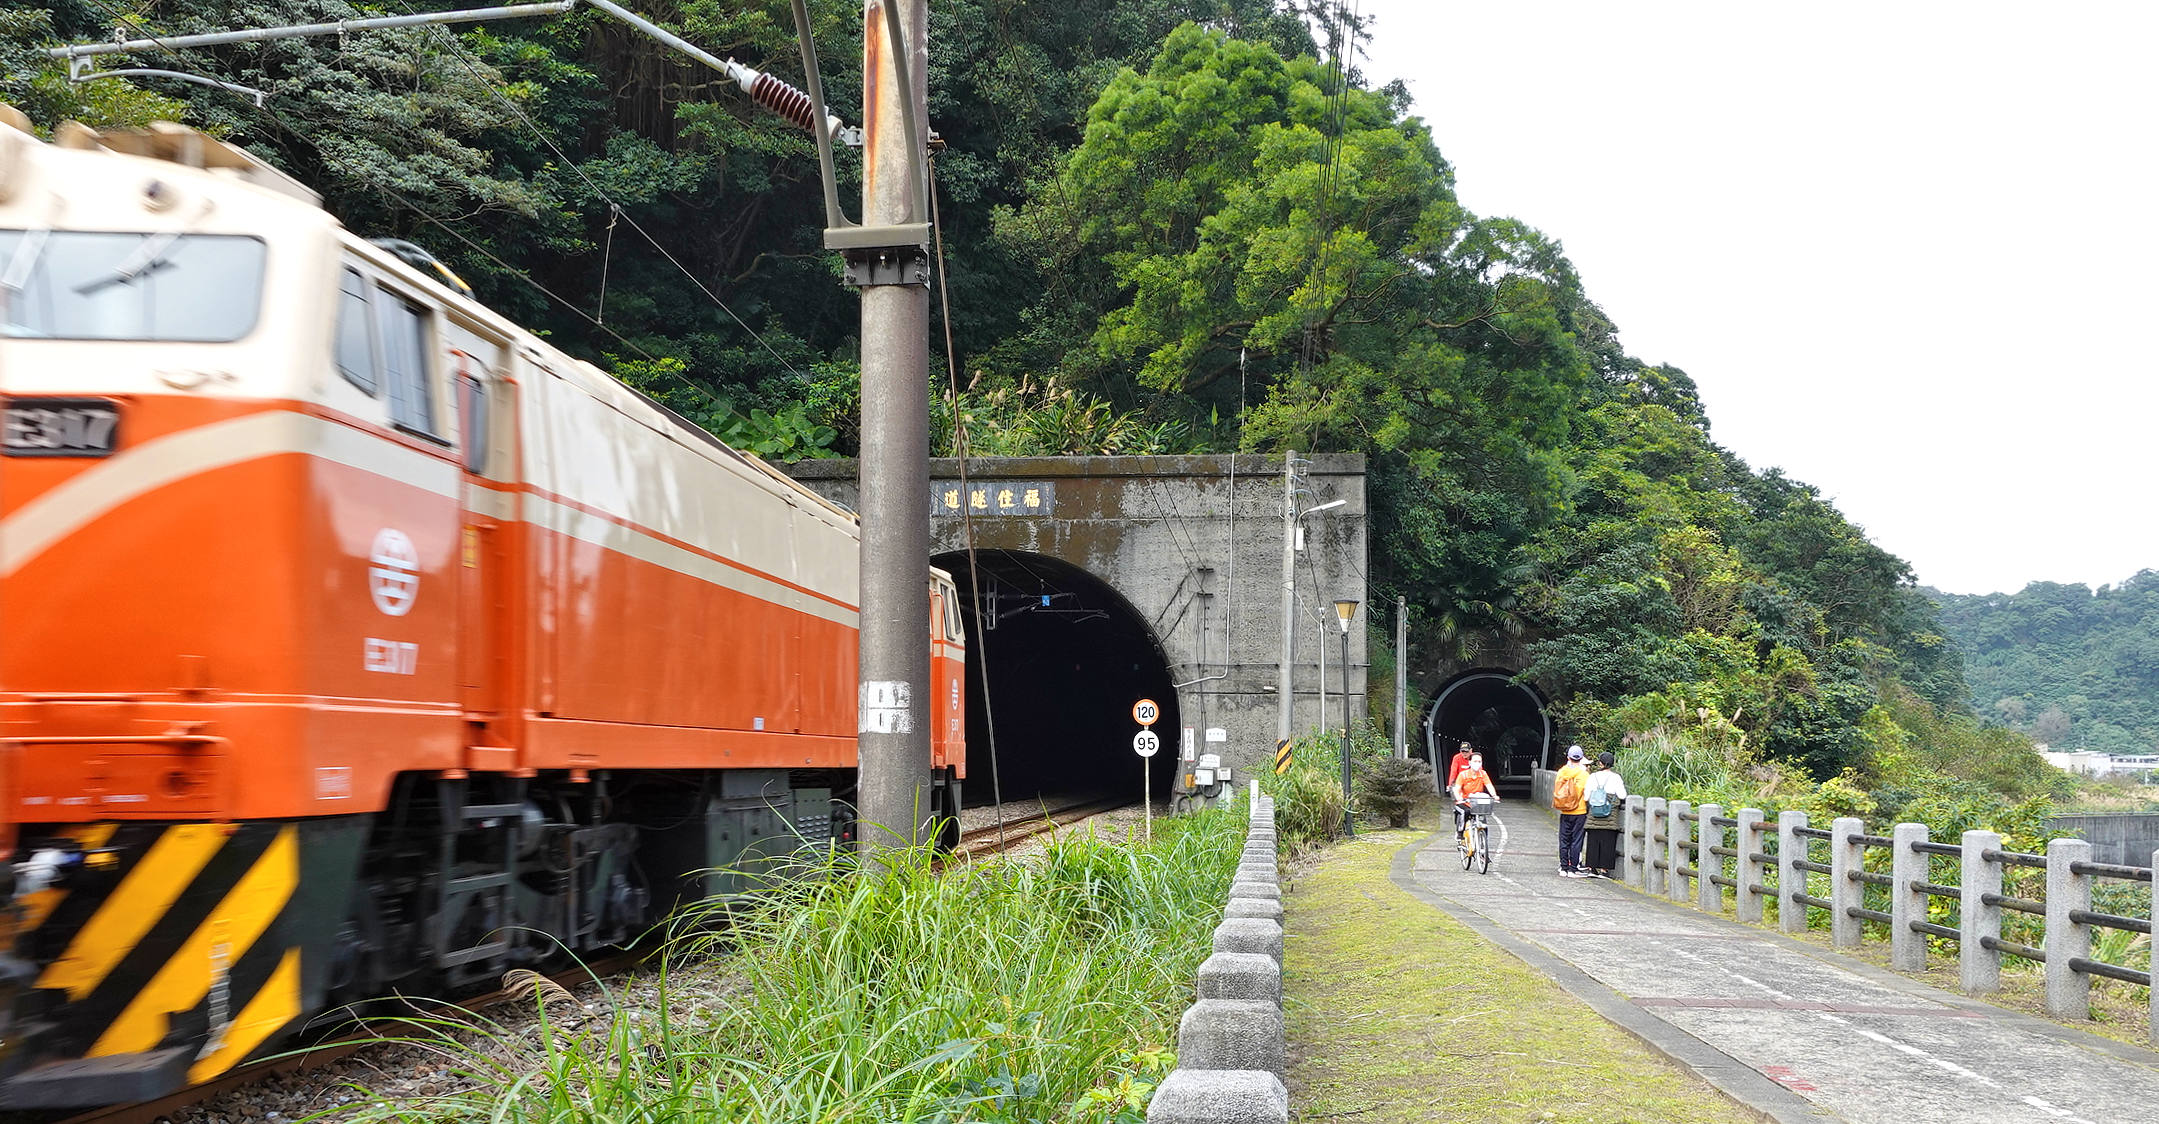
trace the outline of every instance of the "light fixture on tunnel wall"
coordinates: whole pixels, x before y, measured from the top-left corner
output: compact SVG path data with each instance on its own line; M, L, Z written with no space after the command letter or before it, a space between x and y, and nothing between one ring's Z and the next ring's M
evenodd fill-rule
M1343 827L1345 836L1354 836L1352 795L1351 764L1349 641L1350 626L1360 603L1353 599L1338 599L1333 602L1337 615L1342 637L1342 689L1341 693L1343 720L1342 753L1342 777L1344 804L1344 820Z

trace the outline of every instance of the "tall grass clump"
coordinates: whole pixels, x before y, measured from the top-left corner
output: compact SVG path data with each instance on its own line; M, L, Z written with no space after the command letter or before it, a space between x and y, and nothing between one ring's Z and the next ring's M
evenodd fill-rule
M614 1011L603 1027L574 1028L545 1017L518 1065L476 1055L466 1067L475 1087L426 1102L376 1100L362 1110L371 1118L647 1124L679 1120L819 1124L860 1121L944 1124L1066 1120L1141 1120L1152 1085L1171 1066L1173 1036L1241 850L1243 812L1219 808L1156 824L1152 843L1075 838L1052 841L1041 855L941 870L928 850L898 853L883 872L856 874L834 862L728 908L724 925L691 928L669 945L657 999Z
M1264 772L1261 777L1261 789L1275 800L1275 822L1282 846L1293 851L1322 844L1340 834L1345 805L1341 779L1341 737L1335 730L1307 735L1293 742L1291 767L1285 773Z

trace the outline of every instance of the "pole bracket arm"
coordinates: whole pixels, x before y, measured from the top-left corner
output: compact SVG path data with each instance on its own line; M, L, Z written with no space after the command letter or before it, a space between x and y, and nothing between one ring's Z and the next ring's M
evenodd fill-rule
M855 287L928 285L929 279L929 223L903 223L894 225L832 227L823 232L826 249L842 251L845 266L844 284Z

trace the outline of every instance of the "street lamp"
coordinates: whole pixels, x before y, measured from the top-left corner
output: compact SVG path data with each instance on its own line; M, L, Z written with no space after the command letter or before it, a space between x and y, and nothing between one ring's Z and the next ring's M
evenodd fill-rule
M1334 605L1340 627L1342 650L1342 689L1341 693L1343 716L1342 763L1342 779L1345 804L1344 817L1344 836L1354 836L1351 769L1351 742L1350 719L1349 633L1359 602L1353 599L1336 599Z

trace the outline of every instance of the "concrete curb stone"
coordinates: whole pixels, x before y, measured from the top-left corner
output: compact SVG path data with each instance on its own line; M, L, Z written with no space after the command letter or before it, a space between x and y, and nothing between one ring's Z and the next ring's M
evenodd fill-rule
M1286 1066L1283 1013L1278 1001L1203 998L1195 1002L1180 1019L1178 1042L1179 1068L1222 1070L1263 1070L1282 1077Z
M1157 1089L1149 1105L1146 1119L1151 1124L1286 1124L1288 1117L1288 1096L1282 1081L1272 1071L1203 1070L1179 1069L1169 1074Z
M1282 996L1281 968L1275 961L1262 955L1246 953L1216 952L1199 967L1197 993L1200 999L1232 999L1280 1003Z

